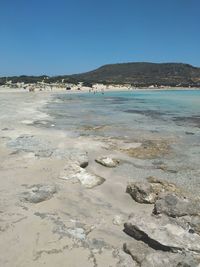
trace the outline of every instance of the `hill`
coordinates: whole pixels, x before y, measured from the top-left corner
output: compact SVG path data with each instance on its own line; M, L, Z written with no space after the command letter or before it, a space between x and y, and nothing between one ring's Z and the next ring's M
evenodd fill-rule
M115 83L130 83L137 86L145 86L154 84L161 85L175 86L179 85L186 86L191 86L200 85L200 68L194 67L192 65L180 63L155 63L138 62L132 63L112 64L103 66L95 70L86 73L70 76L75 79L90 82Z
M50 77L44 75L42 76L24 76L4 77L0 78L0 85L6 83L6 81L11 81L14 83L22 82L27 83L35 83L39 82L52 83L58 82L71 83L77 84L79 82L83 82L86 84L98 83L111 84L123 84L127 83L139 87L143 87L153 85L162 86L160 85L167 86L200 87L200 68L188 64L178 63L156 63L138 62L133 63L126 63L105 65L95 70L88 72L79 74L69 75L56 76Z

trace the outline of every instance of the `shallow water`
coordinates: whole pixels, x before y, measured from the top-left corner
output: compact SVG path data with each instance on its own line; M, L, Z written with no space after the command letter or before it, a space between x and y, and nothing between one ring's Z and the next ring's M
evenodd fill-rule
M200 90L176 90L172 91L138 91L116 92L107 92L104 94L98 93L72 94L68 93L57 96L53 102L48 105L49 112L55 119L56 127L69 131L73 130L80 134L91 134L107 136L128 137L132 137L133 132L144 131L155 132L159 132L165 135L181 133L198 134L200 126Z
M54 99L48 105L46 111L50 114L54 121L55 127L65 131L66 135L74 137L83 136L96 137L100 140L110 140L110 138L131 144L135 142L141 142L163 140L169 142L172 152L170 155L157 157L151 160L144 160L143 166L150 164L156 168L163 164L167 166L167 170L147 172L138 176L139 180L141 176L158 175L162 178L167 179L189 188L189 190L198 193L200 189L200 109L200 90L180 90L144 91L139 91L114 92L96 93L83 93L71 94L67 92L63 94L55 95ZM136 172L134 176L136 179Z

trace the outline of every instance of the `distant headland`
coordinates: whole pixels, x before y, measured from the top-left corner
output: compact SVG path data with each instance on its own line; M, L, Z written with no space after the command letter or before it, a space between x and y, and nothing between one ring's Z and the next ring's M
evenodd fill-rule
M134 62L132 63L125 63L104 65L99 68L85 73L69 75L51 76L44 75L40 76L28 76L24 75L20 76L4 77L0 77L0 85L10 85L8 84L17 85L36 84L40 83L47 84L73 84L77 85L81 82L86 86L91 86L94 84L98 83L106 85L128 85L139 88L146 87L156 87L160 88L165 87L200 87L200 68L188 64L178 63L160 63L138 62Z

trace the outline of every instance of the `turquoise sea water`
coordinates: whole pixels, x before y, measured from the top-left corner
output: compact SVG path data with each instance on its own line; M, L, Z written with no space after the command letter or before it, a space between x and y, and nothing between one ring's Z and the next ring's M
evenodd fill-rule
M57 129L63 130L67 136L75 137L84 136L100 141L110 143L111 139L119 142L131 144L135 142L143 142L150 140L158 141L156 140L162 140L169 142L171 150L169 155L158 157L154 159L137 163L143 166L142 172L136 168L130 171L130 165L127 170L123 170L128 176L132 174L139 179L151 175L155 175L161 178L169 180L187 188L192 192L199 194L200 186L200 94L200 90L165 90L161 91L140 90L136 91L96 93L83 93L71 94L68 92L62 94L56 95L47 107L47 111L53 119L53 123ZM155 170L161 163L167 166L168 171ZM150 163L151 169L144 170ZM133 162L138 162L136 157Z
M56 96L54 101L49 105L49 112L55 119L56 127L82 134L96 134L94 135L129 137L133 136L134 132L160 132L164 134L174 134L180 132L190 132L198 134L200 127L200 90L180 90L144 91L109 92L92 94L94 93L89 93L71 94L67 92L64 94ZM104 126L101 131L100 126ZM96 130L98 128L98 134Z

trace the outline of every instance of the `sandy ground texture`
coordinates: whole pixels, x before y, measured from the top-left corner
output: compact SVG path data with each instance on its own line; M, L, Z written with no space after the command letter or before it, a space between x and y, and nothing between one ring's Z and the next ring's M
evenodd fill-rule
M126 267L136 266L129 255L123 251L123 244L130 242L137 247L138 243L123 231L124 225L130 213L150 213L153 207L151 204L140 204L134 201L126 191L127 184L134 179L144 179L149 175L160 175L164 170L152 168L151 161L144 161L143 156L147 152L145 147L138 143L127 144L120 140L97 138L86 136L74 137L63 131L56 129L52 119L42 111L42 107L52 98L52 92L29 93L25 91L21 92L14 91L10 92L0 91L0 98L0 195L0 266L7 267L57 266L62 267ZM163 141L155 146L151 143L147 159L158 154L169 154L168 145Z
M100 141L88 138L69 138L66 133L56 130L49 117L38 109L51 99L51 93L1 92L0 97L1 106L0 115L0 178L1 182L0 191L0 266L8 267L47 266L92 267L119 266L132 266L131 257L123 252L123 243L133 239L123 232L123 223L133 209L142 209L139 205L133 202L130 196L124 192L129 178L123 177L113 168L106 167L95 162L95 158L99 156L112 156L112 150L108 150L105 144ZM49 121L49 127L38 127L45 121ZM127 157L117 153L113 156ZM89 160L89 165L85 170L79 166L86 167ZM149 208L144 205L144 209Z

